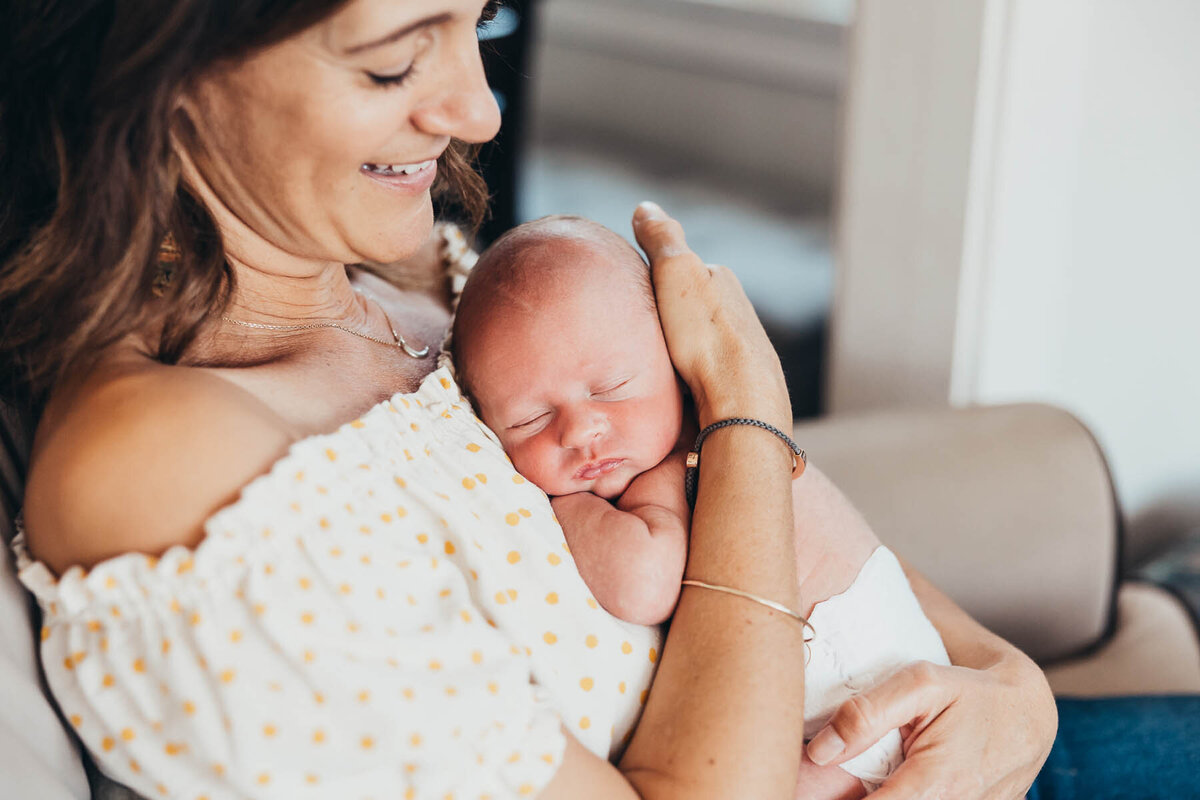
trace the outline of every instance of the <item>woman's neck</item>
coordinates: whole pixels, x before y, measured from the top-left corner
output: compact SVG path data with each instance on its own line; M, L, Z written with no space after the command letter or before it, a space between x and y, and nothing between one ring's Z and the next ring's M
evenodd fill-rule
M224 315L242 321L267 324L290 325L332 320L352 328L368 327L372 321L369 306L351 284L347 270L343 265L333 263L317 266L310 272L264 270L230 255L229 260L235 276L235 292Z

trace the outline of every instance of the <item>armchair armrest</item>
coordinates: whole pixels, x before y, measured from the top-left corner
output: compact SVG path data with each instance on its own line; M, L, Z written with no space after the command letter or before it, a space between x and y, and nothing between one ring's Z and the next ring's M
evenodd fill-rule
M1066 412L1046 405L1023 404L948 410L899 411L831 418L796 425L796 440L808 450L810 460L830 477L859 509L883 542L917 567L979 621L1043 663L1085 650L1103 638L1112 626L1119 559L1120 519L1107 466L1095 441L1081 423Z
M89 796L88 785L76 746L45 695L36 655L37 636L33 627L33 610L29 598L18 581L9 547L13 534L13 518L18 511L29 449L32 426L27 414L0 402L0 643L0 773L3 777L5 796L79 800Z

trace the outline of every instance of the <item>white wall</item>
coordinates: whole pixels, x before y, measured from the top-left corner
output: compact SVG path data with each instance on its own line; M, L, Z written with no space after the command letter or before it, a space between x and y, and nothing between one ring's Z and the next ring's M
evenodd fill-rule
M971 184L978 80L986 27L984 3L939 0L860 1L851 36L839 202L836 212L835 259L837 287L832 317L827 406L835 412L903 405L946 404L952 374L958 296Z
M972 122L939 149L934 132L918 132L909 144L885 145L869 128L880 123L869 106L860 125L849 131L841 225L842 289L836 302L831 396L835 410L921 402L985 403L1035 399L1072 409L1092 427L1111 460L1119 495L1132 523L1134 557L1200 521L1200 287L1200 4L1193 0L944 0L919 0L927 28L899 41L856 37L849 101L854 109L868 102L881 65L922 44L941 21L958 27L941 33L979 44L973 69L967 54L930 63L892 104L920 101L947 81L946 70L967 71L975 88L955 108ZM885 165L881 175L862 177L860 170L886 150L898 161L943 149L958 167L935 164L928 189L917 178L914 197L936 193L963 198L960 215L945 209L931 219L898 201L882 202L879 190L902 173ZM889 292L921 283L910 320L871 318L871 306ZM858 11L862 25L883 25L898 12L885 0L864 0ZM871 368L869 353L889 352L896 379ZM906 231L921 240L908 250L886 248ZM958 146L970 151L965 169Z

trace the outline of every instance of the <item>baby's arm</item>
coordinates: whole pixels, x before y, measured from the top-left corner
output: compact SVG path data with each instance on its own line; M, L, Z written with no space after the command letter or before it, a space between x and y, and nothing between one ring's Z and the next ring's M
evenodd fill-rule
M684 454L677 451L656 466L635 478L615 505L589 492L555 497L551 501L581 575L599 603L614 616L638 624L658 624L669 617L677 601L686 560L690 515L684 495Z

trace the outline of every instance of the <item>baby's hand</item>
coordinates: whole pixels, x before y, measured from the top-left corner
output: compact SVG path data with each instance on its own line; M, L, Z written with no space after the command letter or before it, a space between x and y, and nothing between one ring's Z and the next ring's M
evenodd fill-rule
M677 448L655 467L640 474L631 482L625 493L616 500L615 505L620 510L635 513L645 509L660 508L677 520L686 535L690 527L690 509L687 503L685 489L686 465L686 449Z
M633 512L619 509L588 491L552 498L551 502L581 576L601 606L620 619L637 624L657 624L670 616L678 598L687 552L686 527L664 509L657 506L642 507Z

